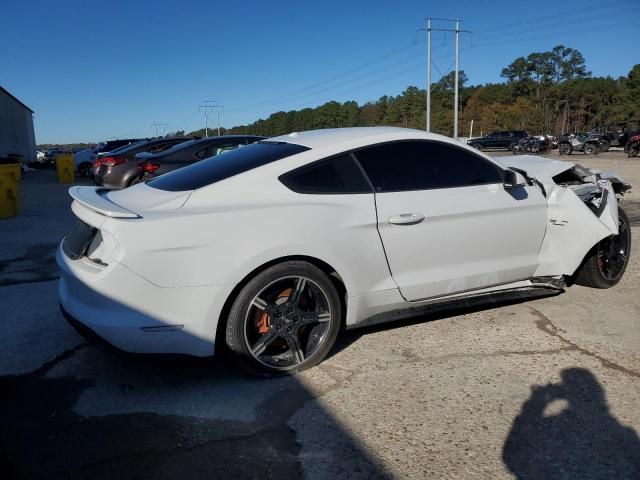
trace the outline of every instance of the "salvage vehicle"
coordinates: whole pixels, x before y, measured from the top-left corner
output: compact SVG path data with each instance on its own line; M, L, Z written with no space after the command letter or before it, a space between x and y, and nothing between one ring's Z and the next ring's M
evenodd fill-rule
M509 131L497 131L480 138L474 138L467 141L468 144L474 148L481 151L488 149L506 149L512 151L521 139L526 138L529 136L527 132L523 130L513 130Z
M575 152L582 152L589 155L595 155L600 153L602 141L598 135L594 135L590 133L575 133L567 134L561 136L559 140L558 147L560 155L569 155Z
M512 153L515 155L520 155L530 153L530 154L547 153L551 151L551 139L542 135L540 136L531 136L521 139L512 149Z
M349 329L423 314L440 305L525 296L542 292L560 292L573 282L596 288L610 288L621 280L629 258L631 237L628 218L616 199L630 187L614 175L587 169L572 163L530 155L501 157L499 161L450 138L415 130L387 127L330 129L296 133L265 140L196 163L118 192L86 186L71 187L72 210L79 222L62 241L56 255L60 267L59 298L64 316L80 333L129 352L210 355L227 348L247 371L269 376L291 373L313 366L326 357L342 328Z
M640 133L636 132L629 138L627 145L624 147L627 152L628 158L632 158L637 156L640 152Z
M106 188L115 189L122 189L137 183L140 181L140 172L138 168L138 162L135 161L135 156L140 153L145 152L155 153L164 151L176 145L193 139L195 137L168 137L142 141L128 145L111 152L98 155L97 159L93 161L92 172L95 183Z
M206 158L210 158L240 147L248 145L266 137L246 135L227 135L218 137L208 137L192 140L175 145L169 149L158 153L144 152L137 154L135 158L139 174L137 183L185 166L189 165Z

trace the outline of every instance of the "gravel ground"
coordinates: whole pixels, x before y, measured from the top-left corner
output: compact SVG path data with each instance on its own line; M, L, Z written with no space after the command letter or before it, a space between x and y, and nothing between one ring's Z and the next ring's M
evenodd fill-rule
M245 377L223 358L208 360L173 357L147 358L109 354L87 344L68 327L58 312L53 248L73 223L65 186L54 183L53 171L28 172L21 186L21 216L0 222L0 376L0 477L5 478L239 478L369 479L374 478L640 479L640 349L640 274L638 241L634 243L628 271L616 289L596 290L575 286L560 295L481 308L436 313L409 321L344 333L327 362L294 377L263 381ZM586 166L617 171L631 184L640 186L640 160L628 160L620 151L594 157L575 155L569 158ZM625 209L638 209L640 187L625 197ZM637 239L639 226L631 227Z

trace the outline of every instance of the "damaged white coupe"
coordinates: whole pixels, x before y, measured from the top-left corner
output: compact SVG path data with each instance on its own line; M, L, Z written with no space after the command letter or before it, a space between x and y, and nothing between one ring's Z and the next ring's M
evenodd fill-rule
M616 200L630 187L614 175L590 170L571 163L532 156L492 158L452 139L415 130L382 127L323 130L296 133L266 140L197 163L119 192L92 187L71 187L77 226L61 243L57 257L61 267L60 302L67 319L86 337L103 340L128 352L160 352L208 356L221 346L231 351L245 368L268 376L297 372L320 362L330 351L340 330L422 314L444 305L462 305L546 291L557 292L573 283L607 289L620 281L629 260L631 236L628 219Z

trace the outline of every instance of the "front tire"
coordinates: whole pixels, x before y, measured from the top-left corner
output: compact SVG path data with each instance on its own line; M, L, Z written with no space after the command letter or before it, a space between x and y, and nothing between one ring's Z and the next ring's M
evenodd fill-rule
M471 144L471 146L479 151L483 151L484 149L484 147L480 144L476 143Z
M603 289L612 287L618 283L622 277L628 264L631 245L631 232L628 218L623 209L619 207L618 211L619 219L619 234L608 237L602 240L590 250L575 277L575 283L589 287Z
M301 261L287 261L268 268L258 274L244 286L234 301L228 317L225 334L227 346L238 358L241 367L252 374L267 377L296 373L316 365L326 357L335 342L340 328L342 312L341 303L335 286L326 274L312 264Z

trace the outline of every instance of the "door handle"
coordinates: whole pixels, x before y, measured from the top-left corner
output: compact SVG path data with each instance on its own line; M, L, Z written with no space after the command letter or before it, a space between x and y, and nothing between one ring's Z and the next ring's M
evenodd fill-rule
M406 226L418 224L425 220L425 216L420 213L407 213L409 214L394 215L389 218L389 223L395 225L404 225Z

